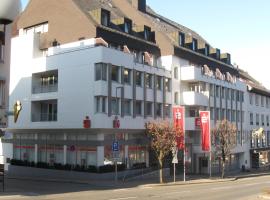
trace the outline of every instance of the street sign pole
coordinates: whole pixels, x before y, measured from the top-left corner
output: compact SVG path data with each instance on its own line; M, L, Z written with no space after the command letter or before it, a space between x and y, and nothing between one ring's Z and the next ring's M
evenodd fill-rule
M117 160L119 156L119 145L118 141L115 140L112 145L113 156L114 160L115 168L115 181L117 184L118 179L117 164ZM116 137L115 138L116 140Z
M117 161L115 159L115 181L117 184L118 179L117 166Z
M174 184L176 181L176 168L175 170L176 167L174 162Z

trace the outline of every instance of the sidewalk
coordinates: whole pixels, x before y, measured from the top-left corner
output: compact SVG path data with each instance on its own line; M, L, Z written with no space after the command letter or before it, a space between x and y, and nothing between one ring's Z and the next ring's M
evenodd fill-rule
M196 184L213 183L217 182L234 181L238 179L252 177L270 175L270 171L265 171L261 172L240 172L236 173L236 172L228 174L223 180L217 174L211 177L204 175L187 175L185 183L183 180L183 176L176 176L176 183L173 182L173 177L168 177L164 179L167 182L160 185L158 177L153 177L146 179L127 180L126 181L118 180L116 183L114 179L106 180L95 179L89 180L54 179L53 177L44 178L30 177L7 176L5 177L9 179L30 180L34 181L53 182L73 183L76 184L85 184L108 189L113 188L117 188L140 187L147 187L162 186L177 185Z

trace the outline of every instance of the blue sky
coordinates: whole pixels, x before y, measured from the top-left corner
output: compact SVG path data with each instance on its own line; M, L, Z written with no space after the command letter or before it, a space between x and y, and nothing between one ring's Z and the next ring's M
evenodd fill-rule
M232 58L232 62L238 64L240 68L244 69L270 89L270 83L267 72L270 72L270 63L267 58L270 54L270 0L228 0L224 1L210 0L155 0L147 0L147 4L160 14L185 26L195 31L205 39L214 47L221 49L221 51L230 53ZM28 0L22 0L23 6L25 5Z

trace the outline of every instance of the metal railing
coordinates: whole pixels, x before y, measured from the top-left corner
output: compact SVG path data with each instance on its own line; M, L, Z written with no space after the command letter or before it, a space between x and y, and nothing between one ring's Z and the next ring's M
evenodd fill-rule
M53 121L57 121L57 112L56 114L52 113L38 113L36 114L32 114L32 122L46 122Z
M40 86L33 86L32 91L33 94L44 93L57 92L58 90L58 84L54 84L56 85L50 85L44 86L38 85Z

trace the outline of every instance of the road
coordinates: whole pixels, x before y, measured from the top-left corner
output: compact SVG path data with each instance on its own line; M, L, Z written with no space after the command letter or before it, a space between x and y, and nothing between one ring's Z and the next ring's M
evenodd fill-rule
M168 185L164 186L150 185L145 185L127 188L114 189L102 188L92 185L68 183L18 180L9 179L7 183L7 193L0 195L0 200L3 199L7 200L10 199L15 200L23 199L52 200L87 200L91 199L98 200L142 200L146 199L161 200L175 200L183 199L194 200L232 200L253 200L258 199L258 195L265 189L270 189L270 175L266 176L240 179L235 181L208 183L199 184L177 185Z

